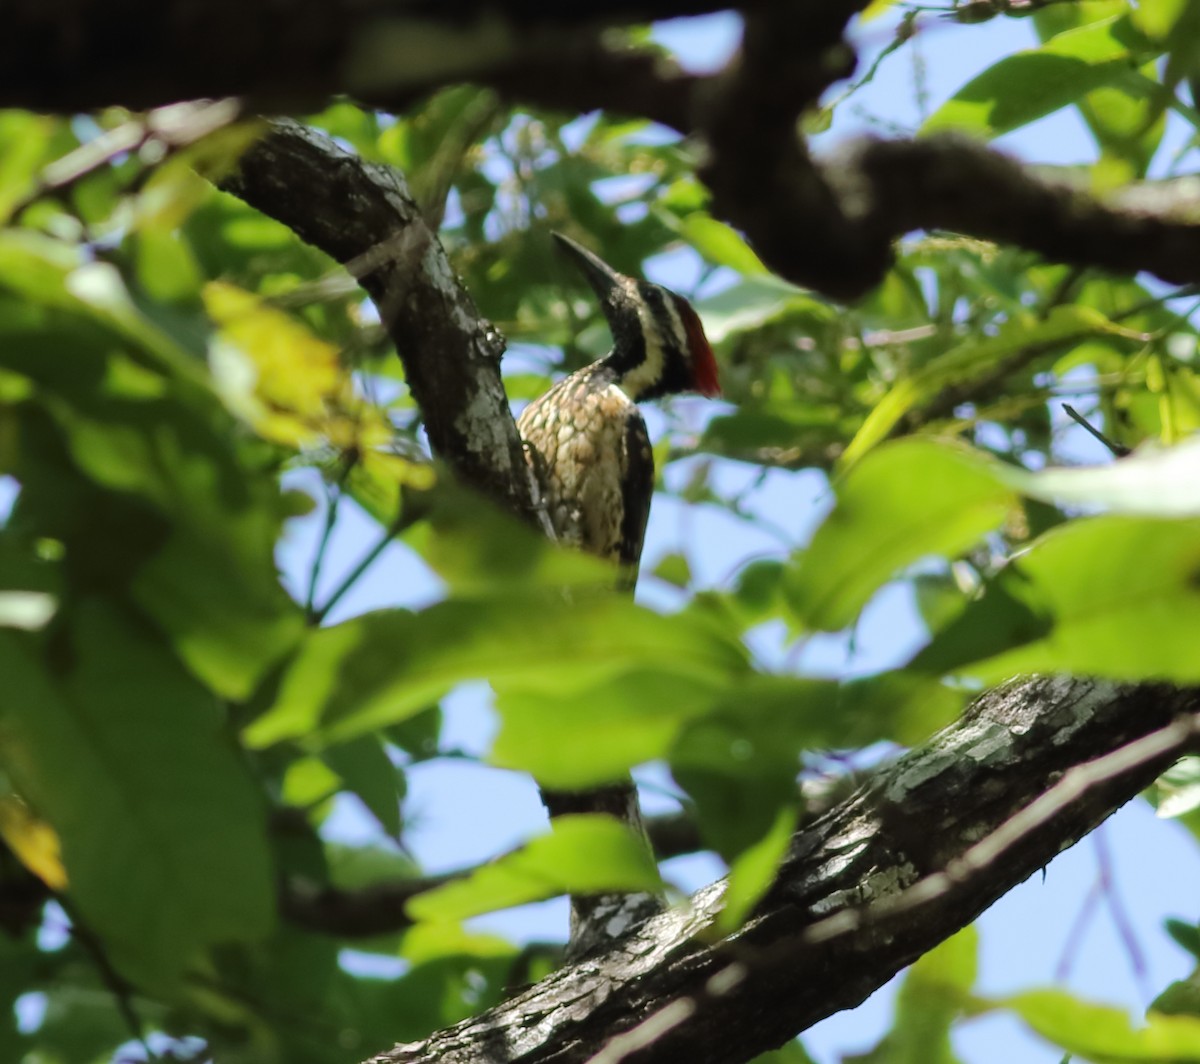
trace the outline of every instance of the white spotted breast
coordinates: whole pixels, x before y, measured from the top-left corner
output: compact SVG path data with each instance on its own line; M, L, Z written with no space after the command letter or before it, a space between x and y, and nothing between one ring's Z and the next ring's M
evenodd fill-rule
M614 382L611 374L595 364L566 377L524 410L517 422L530 461L541 482L551 523L560 542L627 565L635 565L640 557L653 486L653 456L644 421L634 402Z

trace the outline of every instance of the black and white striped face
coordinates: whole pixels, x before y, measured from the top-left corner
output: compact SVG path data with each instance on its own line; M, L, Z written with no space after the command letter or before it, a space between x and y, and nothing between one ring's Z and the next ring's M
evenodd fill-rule
M611 268L591 252L556 232L556 240L573 255L598 297L613 334L614 350L606 361L617 373L619 386L634 400L694 390L708 396L720 395L716 363L697 314L687 301L664 287L622 275Z
M720 394L715 361L698 316L688 302L674 292L655 284L628 280L629 308L625 313L629 325L636 321L636 328L623 327L629 335L626 350L614 349L614 364L621 373L621 386L632 399L650 398L687 391L696 391L714 397ZM608 315L616 339L617 323Z

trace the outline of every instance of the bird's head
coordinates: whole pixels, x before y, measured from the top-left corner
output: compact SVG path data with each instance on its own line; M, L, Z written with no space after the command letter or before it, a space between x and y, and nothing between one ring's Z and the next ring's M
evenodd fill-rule
M619 384L632 399L652 398L692 390L713 398L721 395L716 360L697 313L684 298L661 286L620 274L589 250L556 231L554 238L576 263L598 297L613 335L614 349L606 361L617 371Z

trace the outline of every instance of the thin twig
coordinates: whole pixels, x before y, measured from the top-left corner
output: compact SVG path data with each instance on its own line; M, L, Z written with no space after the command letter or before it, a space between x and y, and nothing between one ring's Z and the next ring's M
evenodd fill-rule
M214 132L230 125L242 116L242 103L235 99L225 99L167 104L102 132L44 167L33 190L10 208L12 218L46 195L61 193L98 170L114 164L121 156L158 146L152 164L159 165L171 153L187 147Z
M1056 982L1063 983L1068 979L1076 955L1082 944L1087 927L1090 923L1100 900L1102 888L1098 877L1090 886L1067 935L1054 976Z
M1099 870L1099 883L1103 898L1106 902L1119 936L1129 958L1131 968L1144 995L1147 990L1146 984L1148 969L1147 963L1131 921L1126 911L1115 881L1114 864L1103 827L1094 834L1094 842Z
M319 625L334 607L354 585L400 533L424 516L424 508L420 506L405 506L402 501L399 514L387 528L379 539L363 556L346 575L322 606L313 615L313 622Z
M337 520L341 496L340 487L327 486L325 515L320 537L310 570L305 606L305 614L310 624L318 624L320 619L315 606L317 589L325 558Z
M1128 456L1131 452L1131 448L1110 439L1093 426L1070 404L1062 403L1063 409L1071 418L1108 449L1115 457L1120 458Z

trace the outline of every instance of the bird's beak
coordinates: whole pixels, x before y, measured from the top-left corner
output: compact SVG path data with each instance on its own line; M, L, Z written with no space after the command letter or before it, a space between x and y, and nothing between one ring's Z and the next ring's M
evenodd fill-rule
M558 243L574 260L604 306L612 305L615 293L623 286L624 276L614 270L593 253L578 243L558 232L551 233Z

